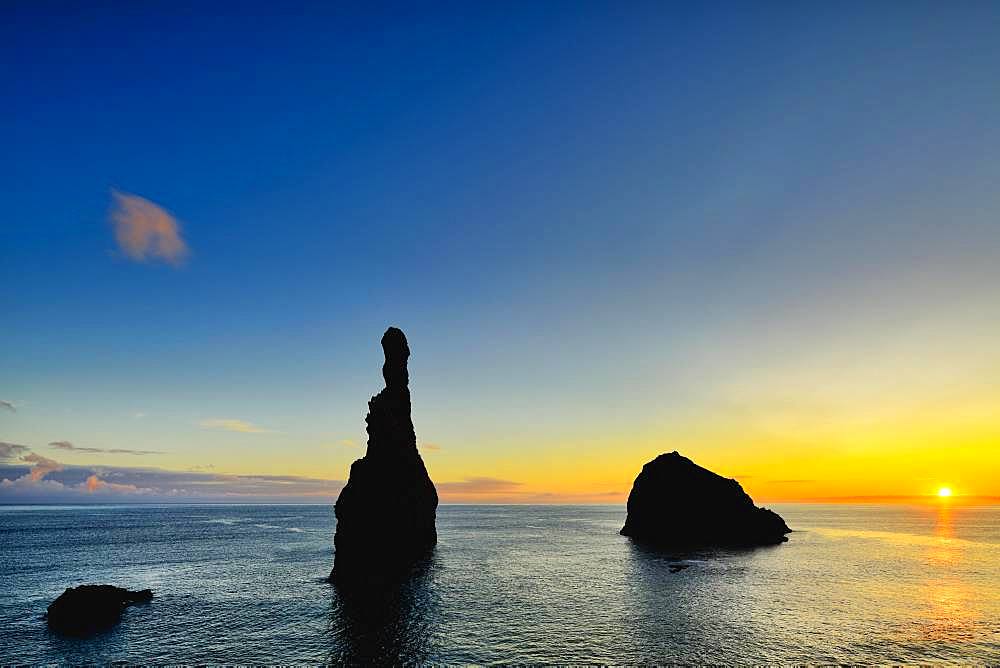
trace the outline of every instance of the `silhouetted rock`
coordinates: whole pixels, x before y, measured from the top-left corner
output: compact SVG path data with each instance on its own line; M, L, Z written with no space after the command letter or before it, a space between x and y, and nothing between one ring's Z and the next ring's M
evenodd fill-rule
M49 627L61 633L82 635L102 630L112 626L120 620L123 610L133 603L149 601L154 597L151 590L132 591L110 585L83 585L73 588L68 588L48 607L46 616Z
M352 464L349 478L336 503L335 561L330 579L342 585L404 575L436 544L435 512L438 501L436 490L417 450L411 411L407 364L410 351L403 331L391 326L380 339L385 355L383 371L386 387L369 401L369 412L366 418L368 438L366 455Z
M692 462L675 451L658 457L645 465L635 481L628 499L626 523L619 533L643 542L668 547L747 546L774 544L786 541L790 530L781 517L772 511L757 507L736 480L724 478Z

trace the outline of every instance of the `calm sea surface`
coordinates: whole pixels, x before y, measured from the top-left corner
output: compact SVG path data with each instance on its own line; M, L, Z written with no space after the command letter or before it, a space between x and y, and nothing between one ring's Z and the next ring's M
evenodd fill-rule
M0 662L15 662L377 662L710 662L951 662L1000 664L1000 507L957 507L774 505L796 532L781 546L745 551L719 551L669 555L646 552L617 534L626 513L621 506L442 506L438 512L439 544L429 566L404 587L367 601L346 600L324 581L332 562L333 512L330 506L0 507ZM85 641L50 635L41 617L47 604L69 585L103 583L155 590L153 603L128 608L121 625Z

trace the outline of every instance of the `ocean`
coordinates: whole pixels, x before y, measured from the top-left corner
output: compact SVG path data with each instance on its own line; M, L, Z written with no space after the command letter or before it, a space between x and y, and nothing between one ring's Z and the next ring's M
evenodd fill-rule
M784 545L747 550L720 550L675 554L650 553L617 534L625 518L624 506L441 506L438 511L439 543L429 563L401 587L366 600L346 599L325 581L332 564L333 506L251 505L0 507L0 663L334 663L663 663L1000 663L1000 507L965 507L945 502L923 506L774 505L795 531ZM50 634L42 617L47 605L67 587L86 583L106 583L156 592L153 602L128 608L119 626L87 640Z

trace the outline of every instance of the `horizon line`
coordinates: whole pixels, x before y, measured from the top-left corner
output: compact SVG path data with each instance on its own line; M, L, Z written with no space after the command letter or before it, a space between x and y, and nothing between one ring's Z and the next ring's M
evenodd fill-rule
M820 497L805 499L771 500L755 501L757 505L773 504L832 505L843 504L872 505L903 504L917 502L923 504L933 501L939 504L980 505L1000 505L1000 496L984 495L959 495L943 499L934 495L856 495L836 497ZM172 506L195 505L232 506L272 506L277 505L300 506L334 506L335 499L329 502L285 501L212 501L192 499L173 501L158 500L140 501L126 501L37 502L33 503L7 502L0 499L0 507L48 507L71 506ZM570 503L508 502L441 502L438 506L558 506L562 507L591 506L625 507L628 502L608 503L590 503L582 502Z

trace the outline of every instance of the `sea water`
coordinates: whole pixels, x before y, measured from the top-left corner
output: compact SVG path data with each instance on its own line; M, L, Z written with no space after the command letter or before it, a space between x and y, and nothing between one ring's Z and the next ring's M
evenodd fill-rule
M719 550L672 554L647 551L617 533L626 516L623 506L441 506L438 511L439 543L430 561L402 586L369 597L345 597L325 581L332 564L333 511L331 506L252 505L0 507L0 660L4 663L192 663L440 662L759 663L925 662L1000 663L1000 507L963 507L945 502L920 506L775 505L795 531L784 545L748 550ZM156 592L153 602L128 608L118 626L88 639L65 638L49 632L42 617L47 605L67 587L86 583L106 583Z

